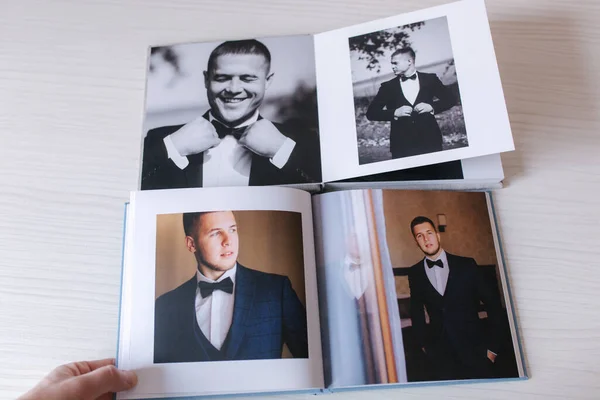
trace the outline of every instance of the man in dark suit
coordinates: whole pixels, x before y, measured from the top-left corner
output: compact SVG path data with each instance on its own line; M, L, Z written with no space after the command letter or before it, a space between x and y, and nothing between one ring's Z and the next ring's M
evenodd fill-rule
M399 158L435 152L442 150L442 135L436 120L435 115L452 107L456 101L451 93L441 82L436 75L416 71L415 62L415 53L411 47L405 47L395 51L391 57L392 69L396 77L381 84L377 94L369 106L365 117L371 121L391 121L390 138L390 150L393 158Z
M431 220L420 215L411 221L411 230L418 246L425 255L423 259L411 267L409 273L410 297L410 309L413 333L416 341L431 362L433 379L457 379L490 378L495 376L494 366L501 341L500 335L504 330L503 314L499 294L487 284L474 259L450 254L441 247L440 236ZM484 303L490 328L487 336L479 318L480 300ZM425 319L425 309L429 317L429 325Z
M196 274L192 278L175 289L160 296L155 303L154 363L267 359L281 358L283 346L285 343L295 358L308 358L307 325L305 309L292 288L289 278L279 275L261 272L247 268L237 262L239 244L236 221L231 211L184 214L183 219L187 249L195 255L198 265Z
M320 182L320 162L318 136L305 130L273 123L259 115L259 108L274 75L271 71L271 56L267 46L256 40L226 41L215 48L209 56L207 69L203 74L210 110L187 124L150 129L144 141L141 183L141 190L154 189L221 186L273 185L283 184Z

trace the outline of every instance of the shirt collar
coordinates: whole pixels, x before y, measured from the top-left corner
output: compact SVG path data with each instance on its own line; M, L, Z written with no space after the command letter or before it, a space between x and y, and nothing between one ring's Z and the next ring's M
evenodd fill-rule
M259 116L259 110L257 109L252 116L242 123L231 128L239 128L251 125L257 121ZM229 125L221 121L212 114L212 110L209 110L208 116L209 120L211 123L214 119L215 120L226 126L228 126Z
M197 269L196 273L197 279L198 282L202 281L210 283L220 282L228 277L232 278L231 279L234 283L235 285L235 277L237 269L237 263L236 263L233 268L230 269L224 273L221 277L216 280L213 280L205 276Z
M417 81L419 77L418 76L418 71L415 70L415 72L409 76L404 76L407 78L409 78L413 76L416 76ZM403 82L401 76L399 76L400 83L401 82Z

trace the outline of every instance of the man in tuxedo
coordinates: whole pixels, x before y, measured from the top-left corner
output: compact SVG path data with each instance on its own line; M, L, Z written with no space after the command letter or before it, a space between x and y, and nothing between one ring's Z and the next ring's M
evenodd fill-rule
M494 364L498 355L504 324L501 302L498 293L486 283L474 259L455 255L448 253L442 248L440 236L431 220L427 217L419 216L412 220L410 227L416 242L425 257L409 269L410 300L410 310L414 338L431 363L433 379L458 379L491 378L495 376ZM479 317L480 300L484 303L490 328L486 336ZM425 319L425 309L429 317L429 325Z
M144 141L141 183L141 190L153 189L224 186L271 185L297 183L320 182L320 164L318 136L309 134L304 130L271 122L260 115L259 110L274 74L271 70L271 54L264 44L256 40L226 41L215 48L209 56L207 69L204 73L204 81L210 108L207 112L186 124L156 128L149 131Z
M308 358L307 325L305 309L292 288L289 277L252 270L237 262L239 242L236 221L232 211L185 213L183 219L187 249L194 254L197 261L197 271L193 277L178 287L155 300L154 363L267 359L281 358L284 343L295 358Z
M390 138L390 150L393 158L399 158L435 152L442 150L442 135L436 120L435 115L452 107L456 101L449 89L444 86L436 75L416 71L415 62L415 53L411 47L406 47L396 50L391 57L392 70L396 76L392 79L381 84L378 92L370 104L365 117L371 121L391 121Z

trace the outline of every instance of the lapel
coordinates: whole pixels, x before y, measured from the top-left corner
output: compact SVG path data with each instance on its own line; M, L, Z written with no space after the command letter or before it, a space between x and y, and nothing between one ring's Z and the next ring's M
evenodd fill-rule
M185 178L187 183L187 187L203 187L203 169L204 153L198 153L200 154L189 155L188 158L190 165L184 171ZM202 115L202 117L209 121L209 110Z
M197 283L196 273L192 278L186 282L182 293L185 297L180 304L185 304L188 306L180 308L180 324L183 328L180 330L179 335L183 335L185 332L185 337L190 339L182 340L178 346L191 346L190 348L194 348L195 338L195 332L199 332L202 334L197 322L195 306L195 302ZM203 357L200 359L207 360L210 358L203 345L199 347L203 353ZM192 325L188 324L191 320ZM182 351L190 351L186 349Z
M393 82L394 92L395 92L393 97L395 102L398 102L393 107L397 108L403 105L408 105L412 107L412 104L408 101L403 92L401 84L401 78L398 76Z
M454 260L455 260L453 255L446 252L446 256L448 264L449 272L448 278L445 291L444 294L444 298L447 298L449 294L453 291L454 286L453 284L456 280L457 268L453 268L452 265Z
M421 103L423 101L422 97L424 96L424 89L425 83L423 77L425 76L417 71L417 75L419 82L419 91L415 99L414 105Z
M424 288L434 296L434 297L439 299L439 298L443 297L436 289L430 281L425 269L427 267L425 264L425 258L423 258L419 264L421 272L421 276L423 281Z
M256 285L252 274L249 270L238 263L238 269L236 273L234 308L232 322L229 334L230 336L230 342L226 350L226 359L230 360L234 359L243 341L246 330L245 325L247 319L251 312L254 301L256 289Z
M263 173L260 169L261 158L265 158L253 152L252 157L252 161L250 169L249 180L249 186L260 185L259 179ZM263 119L262 115L259 114L257 121Z

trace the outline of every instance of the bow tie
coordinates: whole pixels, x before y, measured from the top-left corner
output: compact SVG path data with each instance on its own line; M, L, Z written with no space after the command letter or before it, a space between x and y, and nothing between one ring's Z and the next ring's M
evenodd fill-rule
M220 290L230 294L234 293L233 292L233 282L229 276L227 278L219 282L212 283L203 281L199 281L198 284L202 298L205 298L209 296L216 290Z
M417 76L417 75L415 72L414 74L408 77L407 77L403 75L400 76L402 82L406 82L405 81L410 79L411 80L416 80Z
M215 128L218 135L221 140L226 136L229 135L235 136L234 137L239 140L250 126L246 126L238 128L232 128L227 126L220 122L215 119L213 119L211 123Z
M442 268L444 267L443 261L440 259L433 261L429 259L426 259L427 266L430 268L432 268L435 266Z

